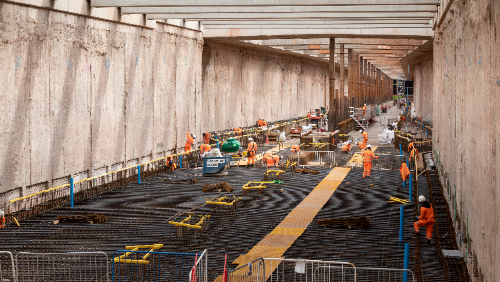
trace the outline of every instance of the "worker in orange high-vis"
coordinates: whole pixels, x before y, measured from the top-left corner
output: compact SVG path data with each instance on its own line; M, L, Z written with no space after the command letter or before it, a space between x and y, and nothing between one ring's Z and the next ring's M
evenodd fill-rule
M414 223L415 232L419 235L420 227L424 226L426 227L427 243L427 247L430 247L432 236L433 230L433 226L435 221L434 218L434 214L432 206L425 198L422 194L420 197L419 195L419 203L421 204L420 215L417 219L419 220Z
M171 157L169 156L168 158L167 156L166 163L168 170L174 170L176 169L176 165L173 161Z
M185 150L186 152L191 151L192 147L193 143L194 145L194 140L196 137L197 136L190 134L188 131L187 135L187 139L185 145Z
M248 160L247 163L247 167L252 166L252 168L255 164L255 160L257 149L257 145L253 140L253 138L248 138L249 143L247 149L247 156Z
M262 122L263 126L267 126L267 123L265 119L262 119Z
M275 156L272 156L274 164L275 167L279 167L279 164L281 157L277 155L273 155Z
M294 154L299 153L300 151L300 146L296 145L293 145L291 148L291 152Z
M370 176L372 165L372 160L374 159L378 159L379 157L374 155L374 154L371 150L371 145L367 145L367 148L361 154L363 158L364 165L363 178L367 177L371 177Z
M363 116L366 116L366 104L364 104L364 107L363 105L362 110Z
M403 182L407 182L405 181L409 178L410 172L408 168L406 163L403 163L400 169L401 177L402 175Z
M410 153L414 147L414 142L411 142L408 146L408 153Z
M410 161L414 161L416 159L414 158L420 159L419 154L418 156L418 151L414 146L410 154Z
M258 127L262 127L263 126L263 122L261 118L259 118L257 122Z
M265 154L263 160L264 163L266 164L267 168L273 167L274 165L274 156L270 154Z
M211 149L212 149L210 145L206 144L202 144L200 147L200 155L202 155L207 152L211 151Z
M242 128L234 128L233 132L234 131L236 134L237 132L237 135L241 136L243 132Z
M204 144L209 144L211 136L211 134L207 132L203 133L203 136Z
M352 148L352 140L350 140L343 146L342 151L347 153L351 152Z
M5 222L4 211L2 210L0 210L0 229L4 228L5 226Z

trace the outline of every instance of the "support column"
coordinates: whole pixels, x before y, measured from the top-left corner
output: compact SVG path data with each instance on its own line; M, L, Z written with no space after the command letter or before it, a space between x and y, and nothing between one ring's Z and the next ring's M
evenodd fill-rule
M374 65L372 63L371 68L371 72L372 76L371 81L371 99L373 104L379 104L377 103L376 94L376 70Z
M370 104L371 104L372 95L371 90L371 84L372 72L372 68L371 63L367 61L367 78L366 82L367 88L367 95L366 101L365 103L369 105Z
M362 105L360 106L363 106L363 104L367 103L367 85L368 61L364 59L363 60L363 92Z
M344 56L344 44L340 44L340 70L339 97L339 101L340 115L339 122L340 122L344 121L346 116L345 103L345 98L344 91L345 93L344 85L345 81L343 80L345 79L344 74L345 69L344 68L345 59Z
M363 77L363 61L364 61L362 56L359 56L358 63L359 70L358 73L358 99L356 107L359 108L361 104L362 100L363 84L362 85Z
M352 81L353 75L353 51L352 49L348 49L348 92L347 103L346 107L347 113L346 119L349 118L349 107L352 107L353 87L353 79Z
M336 110L335 89L335 38L330 38L330 44L329 48L330 53L329 70L329 101L328 124L328 131L333 132L337 125L336 118L337 114Z

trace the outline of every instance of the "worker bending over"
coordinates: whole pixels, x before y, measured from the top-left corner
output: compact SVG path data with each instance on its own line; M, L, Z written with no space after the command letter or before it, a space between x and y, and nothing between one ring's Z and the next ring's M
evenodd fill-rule
M211 151L211 146L207 144L202 144L200 147L200 155L204 156L202 155L205 153Z
M367 145L367 146L366 150L363 151L361 155L362 155L364 164L363 178L368 177L370 178L370 176L372 165L372 160L374 159L378 159L379 157L374 155L374 154L371 150L371 145Z
M271 155L267 153L265 153L263 157L263 163L265 163L267 168L275 166L274 165L274 160L273 155Z
M401 177L402 175L403 182L406 182L406 179L408 179L410 174L410 172L408 168L406 163L403 163L400 169Z
M167 157L166 162L167 170L174 170L176 169L176 165L173 161L171 157L169 157L171 156Z
M299 153L300 151L300 146L296 145L293 145L291 148L291 152L294 154Z
M279 167L279 164L281 157L277 155L273 155L275 156L272 156L274 164L275 167Z
M350 140L343 146L342 151L347 153L351 152L352 148L352 140Z
M262 119L260 117L257 122L258 127L262 127L263 125Z
M435 223L433 209L431 205L428 201L426 201L424 196L423 195L419 196L419 201L421 205L419 220L414 223L415 232L419 235L420 227L424 226L426 227L427 239L427 247L430 247L431 239L432 239L433 227L434 221Z
M204 144L209 144L210 140L211 134L207 132L203 133L203 136Z
M233 132L234 131L238 136L241 136L243 132L242 128L234 128Z
M194 139L196 139L196 136L191 134L188 131L187 135L187 139L185 145L185 150L186 152L191 151L192 147L192 146L194 143Z
M253 138L249 138L248 140L249 142L247 150L247 155L248 159L247 163L247 167L256 165L255 164L255 158L257 150L257 145L253 140Z
M418 154L418 150L414 147L413 147L410 154L410 161L414 161L416 159L414 158L420 159L419 155Z

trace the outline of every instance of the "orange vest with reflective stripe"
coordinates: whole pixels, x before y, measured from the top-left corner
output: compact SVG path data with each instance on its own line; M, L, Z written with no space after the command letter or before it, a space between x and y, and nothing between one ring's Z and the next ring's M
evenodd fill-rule
M205 154L203 153L207 152L211 151L211 146L207 144L202 144L200 147L200 154Z
M371 150L366 150L362 152L363 161L365 162L369 162L371 163L373 158L379 158L375 156Z
M406 164L407 163L403 163L400 169L401 176L404 178L407 178L409 176L410 172Z
M248 145L247 151L251 151L253 152L257 151L257 147L256 143L252 141L252 143L251 141Z

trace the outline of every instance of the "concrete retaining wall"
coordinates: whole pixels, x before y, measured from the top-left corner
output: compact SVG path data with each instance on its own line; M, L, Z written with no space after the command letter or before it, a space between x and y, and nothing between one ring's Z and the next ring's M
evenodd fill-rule
M123 24L43 9L7 3L0 3L0 156L0 192L21 187L21 194L26 195L51 186L67 182L70 175L79 179L91 176L93 163L97 174L113 170L164 155L165 151L184 146L186 131L201 132L201 124L195 119L201 112L201 59L203 44L202 36L200 32L158 23L156 29Z
M442 168L441 173L446 174L445 183L450 185L449 198L452 207L457 202L459 219L457 225L458 232L466 238L468 232L470 239L467 245L462 239L462 252L469 251L467 258L469 270L475 281L497 281L500 276L500 226L498 222L500 215L500 168L500 124L499 120L500 80L500 1L477 0L475 1L455 1L442 24L436 32L434 47L434 83L433 110L435 151Z
M246 126L255 124L259 117L271 121L280 120L305 115L311 109L327 106L328 88L328 65L326 60L324 64L313 62L305 62L284 56L270 54L259 50L255 50L212 42L204 45L203 60L203 114L202 127L209 131L238 126Z
M414 81L414 100L416 115L418 116L422 116L424 119L432 121L433 113L432 97L433 93L433 60L432 59L421 62L415 66L414 71L415 78Z

